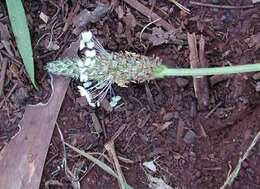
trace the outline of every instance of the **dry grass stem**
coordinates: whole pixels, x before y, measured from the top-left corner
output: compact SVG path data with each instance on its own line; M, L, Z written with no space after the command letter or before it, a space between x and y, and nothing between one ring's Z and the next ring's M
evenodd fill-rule
M260 131L259 131L250 145L243 156L239 159L237 166L235 168L231 173L232 174L228 174L227 178L223 185L222 185L220 189L225 189L225 187L229 185L230 186L238 175L241 168L241 166L244 160L248 157L250 152L253 148L257 142L260 137Z
M116 172L118 175L118 181L121 189L125 189L125 187L124 183L126 183L125 178L121 169L121 167L119 163L119 161L117 157L114 145L114 142L112 141L110 141L105 144L105 149L107 150L108 154L112 161L112 163Z

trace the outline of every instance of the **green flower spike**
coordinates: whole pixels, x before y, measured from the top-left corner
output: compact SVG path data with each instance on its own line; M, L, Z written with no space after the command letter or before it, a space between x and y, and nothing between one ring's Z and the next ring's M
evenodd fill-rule
M161 78L175 76L202 76L224 74L231 74L260 71L260 64L253 64L233 66L210 68L186 68L182 69L176 68L169 68L161 63L163 62L157 57L149 57L129 52L119 53L116 52L108 53L96 39L90 31L82 33L79 47L81 51L84 51L84 58L80 58L57 60L47 64L46 68L49 72L57 75L61 75L78 79L84 84L78 87L81 95L86 97L88 102L92 106L99 106L100 102L110 93L111 105L115 106L120 99L120 97L116 97L112 95L113 91L112 86L114 83L121 87L126 87L130 83L140 83L158 78Z

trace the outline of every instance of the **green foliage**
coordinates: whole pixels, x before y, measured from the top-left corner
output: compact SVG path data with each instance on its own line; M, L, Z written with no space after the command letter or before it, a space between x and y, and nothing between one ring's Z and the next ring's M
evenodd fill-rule
M32 50L31 43L30 35L27 23L25 12L21 0L6 0L9 18L11 23L12 30L14 34L19 52L20 52L26 70L35 88L37 88L35 80L34 66Z

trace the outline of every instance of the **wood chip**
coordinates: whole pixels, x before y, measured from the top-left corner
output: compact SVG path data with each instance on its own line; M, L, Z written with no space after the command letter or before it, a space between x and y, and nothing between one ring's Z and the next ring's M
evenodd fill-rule
M178 147L181 143L182 141L183 131L184 133L184 128L185 124L183 120L180 119L178 122L177 132L176 141Z
M103 129L102 131L102 127L100 123L98 118L95 113L91 113L92 123L93 121L93 126L95 129L96 133L100 134L101 132L102 134Z
M44 23L47 23L49 19L49 15L48 17L45 13L41 12L39 16Z
M3 58L2 61L0 76L0 96L4 95L3 94L4 83L5 79L5 75L8 63L8 59L7 58Z
M205 47L205 40L203 36L201 35L199 43L199 51L198 53L196 37L195 33L192 34L188 34L188 41L190 53L190 62L191 68L203 68L207 67L204 51ZM209 101L209 95L208 82L206 77L193 77L193 80L195 95L198 101L199 109L204 109L208 107Z

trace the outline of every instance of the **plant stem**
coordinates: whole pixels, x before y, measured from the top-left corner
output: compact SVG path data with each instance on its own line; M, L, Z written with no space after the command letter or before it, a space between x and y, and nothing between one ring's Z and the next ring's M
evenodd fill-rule
M155 77L161 78L169 76L203 76L214 75L231 74L244 73L249 72L253 72L260 71L260 63L256 63L258 64L251 64L232 66L223 67L205 68L168 68L167 66L163 66L163 65L157 67L154 72L155 73Z

